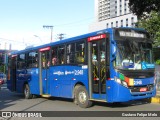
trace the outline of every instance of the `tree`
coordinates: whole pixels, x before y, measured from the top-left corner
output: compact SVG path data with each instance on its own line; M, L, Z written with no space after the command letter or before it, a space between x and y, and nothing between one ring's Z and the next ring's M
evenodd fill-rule
M131 11L139 17L137 18L139 18L146 14L146 13L149 14L150 14L151 10L152 11L160 12L160 1L158 0L129 0L129 6Z
M154 11L153 11L146 17L148 18L144 17L140 18L137 23L137 27L146 29L150 34L154 41L154 47L156 47L160 46L160 13L158 13Z

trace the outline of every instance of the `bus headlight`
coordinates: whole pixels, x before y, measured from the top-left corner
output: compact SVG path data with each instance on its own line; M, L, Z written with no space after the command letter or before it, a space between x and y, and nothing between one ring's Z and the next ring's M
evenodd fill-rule
M127 83L124 81L122 81L122 85L126 87L128 87Z
M115 78L116 82L120 84L121 84L121 80L117 78Z
M115 76L115 81L120 84L124 86L124 87L128 87L128 86L127 82L123 81L120 79L116 77Z

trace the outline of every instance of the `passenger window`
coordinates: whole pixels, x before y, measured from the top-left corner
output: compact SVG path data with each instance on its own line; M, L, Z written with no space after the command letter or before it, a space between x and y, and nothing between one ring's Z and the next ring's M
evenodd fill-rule
M75 63L75 44L73 42L72 44L68 44L67 47L67 64L74 63Z
M85 52L84 46L84 42L80 42L76 43L76 54L75 55L76 63L84 63L85 59L85 55L84 50Z
M25 63L25 54L20 54L18 57L18 61L17 64L18 62L17 67L19 69L25 68L26 64Z
M57 47L53 48L52 49L52 54L51 52L52 57L51 57L52 59L51 62L52 60L51 65L57 65L58 63L58 58L57 51Z
M28 59L27 66L28 68L37 67L38 67L38 52L30 52L28 55Z
M58 47L58 64L64 64L65 62L65 46L62 46Z

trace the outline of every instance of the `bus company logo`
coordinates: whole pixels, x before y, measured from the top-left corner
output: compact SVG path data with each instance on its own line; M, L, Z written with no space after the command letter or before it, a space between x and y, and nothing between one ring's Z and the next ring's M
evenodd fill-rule
M71 71L67 71L63 72L61 71L53 72L54 75L60 75L58 76L63 75L76 75L74 76L79 75L83 75L83 73L84 75L83 70L75 70Z
M58 71L53 73L55 75L64 75L64 72Z
M10 112L2 112L2 117L5 118L12 117L12 113Z
M65 71L65 75L75 74L74 73L74 71Z

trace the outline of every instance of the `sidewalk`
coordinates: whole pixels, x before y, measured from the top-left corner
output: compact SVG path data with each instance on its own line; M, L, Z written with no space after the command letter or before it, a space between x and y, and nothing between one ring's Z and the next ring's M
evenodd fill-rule
M160 66L156 66L155 70L157 81L157 92L156 96L151 99L151 103L160 103Z

